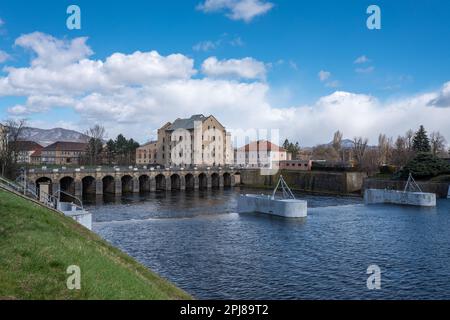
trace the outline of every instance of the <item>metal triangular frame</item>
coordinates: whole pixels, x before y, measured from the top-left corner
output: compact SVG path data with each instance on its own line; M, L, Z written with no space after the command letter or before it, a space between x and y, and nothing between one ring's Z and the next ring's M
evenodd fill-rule
M407 182L405 186L404 192L422 192L421 188L419 186L414 179L411 173L409 173L409 176Z
M272 199L275 199L275 196L277 191L279 187L281 187L283 196L283 199L294 199L295 201L295 197L293 194L291 190L285 181L282 175L280 175L278 182L274 190L272 195Z

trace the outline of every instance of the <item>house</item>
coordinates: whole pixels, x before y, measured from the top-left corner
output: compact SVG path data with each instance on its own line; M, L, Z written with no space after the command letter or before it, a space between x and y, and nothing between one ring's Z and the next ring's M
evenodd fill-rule
M264 140L259 140L250 143L242 147L235 150L235 157L237 165L242 165L246 167L257 168L268 168L277 163L281 161L291 160L291 154L289 153L283 148L271 142Z
M169 122L158 130L157 151L157 163L167 166L177 166L193 165L200 166L204 165L209 166L219 166L233 163L233 155L231 147L231 136L226 130L224 126L212 115L206 116L200 114L182 119L178 118L173 123Z
M43 148L41 145L33 141L26 141L20 140L15 142L14 150L17 152L17 162L20 163L25 163L29 164L33 163L32 156L35 154L40 153Z
M76 164L80 164L80 158L86 154L86 150L88 145L87 143L73 142L67 142L59 141L49 145L41 150L41 164L54 164L59 165Z
M151 141L144 144L138 148L136 150L136 164L139 165L157 164L157 155L158 141Z

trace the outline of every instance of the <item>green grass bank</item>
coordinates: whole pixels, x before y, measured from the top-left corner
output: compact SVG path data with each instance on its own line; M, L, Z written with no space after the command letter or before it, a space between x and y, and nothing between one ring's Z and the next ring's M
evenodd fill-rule
M118 249L109 244L94 233L86 229L71 219L37 204L0 188L0 299L188 299L192 297L166 280L160 277ZM81 290L69 290L66 285L69 275L66 271L69 265L78 265L81 271Z

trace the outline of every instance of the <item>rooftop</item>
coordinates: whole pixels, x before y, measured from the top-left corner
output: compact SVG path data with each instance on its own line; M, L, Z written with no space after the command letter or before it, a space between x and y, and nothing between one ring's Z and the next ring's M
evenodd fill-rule
M285 152L287 151L283 148L269 141L265 140L259 140L250 143L240 148L238 148L238 151L246 151L244 152L253 151L270 151Z
M59 141L54 143L47 146L48 147L43 148L43 151L85 151L88 145L87 143L73 142L65 142Z
M179 129L193 130L195 121L201 121L201 122L205 121L208 117L206 117L202 114L197 114L199 115L194 115L189 118L181 119L179 118L174 121L166 130L173 131Z

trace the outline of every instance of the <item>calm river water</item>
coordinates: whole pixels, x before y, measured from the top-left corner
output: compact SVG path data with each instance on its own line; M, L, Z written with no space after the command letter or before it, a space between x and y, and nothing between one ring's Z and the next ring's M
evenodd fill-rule
M239 189L205 191L156 193L97 199L86 206L93 213L94 231L150 268L199 299L446 299L450 299L450 200L440 200L436 209L428 209L384 205L364 206L360 198L316 196L299 194L298 197L308 200L308 218L289 220L258 214L236 214ZM382 270L381 290L368 290L366 285L368 265L377 264ZM246 193L262 192L245 189Z

